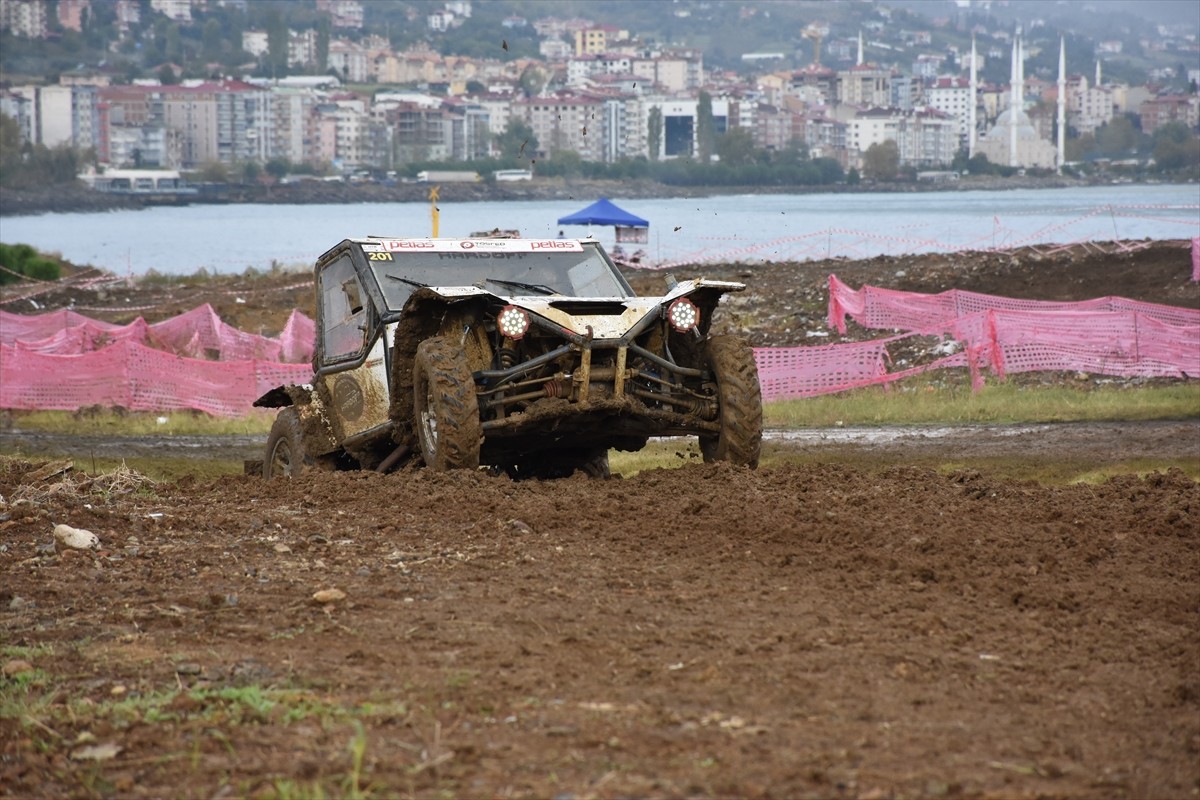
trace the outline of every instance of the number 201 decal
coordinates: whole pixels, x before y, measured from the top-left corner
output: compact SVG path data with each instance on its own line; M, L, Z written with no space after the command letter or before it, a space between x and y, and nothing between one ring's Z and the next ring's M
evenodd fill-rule
M389 252L368 252L366 253L368 260L375 261L393 261L393 255Z

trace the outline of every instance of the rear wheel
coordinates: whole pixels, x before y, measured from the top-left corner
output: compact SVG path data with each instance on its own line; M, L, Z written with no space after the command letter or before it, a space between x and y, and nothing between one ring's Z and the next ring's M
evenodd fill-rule
M504 468L503 472L514 480L551 480L569 477L577 472L581 472L591 478L607 478L611 475L608 459L608 449L577 451L572 450L543 452L535 459L520 462Z
M298 413L294 408L287 407L280 410L272 426L267 442L265 456L263 463L263 477L267 479L282 477L294 477L313 466L313 461L307 454L304 447L302 429Z
M578 469L583 472L591 478L609 478L611 475L607 449L594 452Z
M713 336L708 340L707 351L709 366L716 380L718 392L720 432L715 436L701 436L699 442L704 461L725 461L753 468L757 466L760 456L762 432L762 411L761 392L753 350L743 339L730 336Z
M461 351L441 336L423 341L418 347L414 365L414 421L424 463L431 468L441 470L479 467L482 436L474 381Z

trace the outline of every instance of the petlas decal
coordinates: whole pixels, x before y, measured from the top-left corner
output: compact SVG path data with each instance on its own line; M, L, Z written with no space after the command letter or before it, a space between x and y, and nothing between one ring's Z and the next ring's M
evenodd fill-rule
M544 251L583 252L583 246L578 240L564 239L385 239L370 244L376 244L388 252L420 251L429 252L463 252L478 251L525 252ZM363 242L364 251L369 245Z

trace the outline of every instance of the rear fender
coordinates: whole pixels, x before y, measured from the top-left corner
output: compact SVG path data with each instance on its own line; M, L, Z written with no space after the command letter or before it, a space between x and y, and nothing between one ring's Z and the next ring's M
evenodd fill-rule
M256 400L253 405L257 407L270 408L294 407L299 416L305 449L309 455L315 459L340 449L333 431L325 405L320 396L311 385L296 385L292 384L274 388Z

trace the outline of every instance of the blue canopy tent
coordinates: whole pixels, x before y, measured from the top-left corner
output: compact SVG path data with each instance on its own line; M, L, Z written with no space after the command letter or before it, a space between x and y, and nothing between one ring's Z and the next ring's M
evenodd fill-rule
M644 243L648 242L648 221L621 209L604 197L576 213L558 219L559 225L588 225L615 226L617 242L627 242Z

